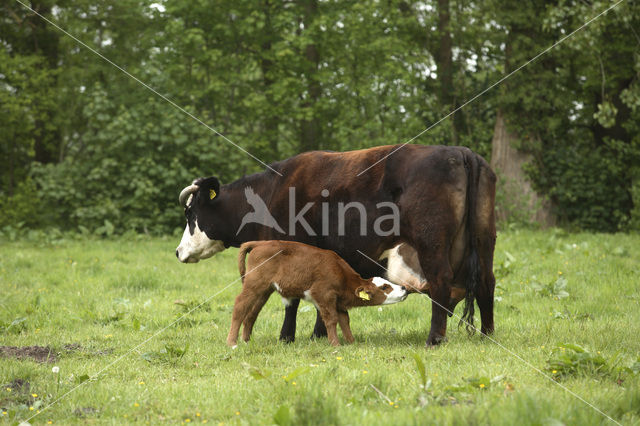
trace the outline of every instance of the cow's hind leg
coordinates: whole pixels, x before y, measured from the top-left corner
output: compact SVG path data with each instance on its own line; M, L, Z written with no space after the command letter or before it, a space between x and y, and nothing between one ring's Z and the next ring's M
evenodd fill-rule
M285 316L281 330L280 336L280 340L286 343L290 343L295 341L296 325L297 313L298 307L300 303L300 299L291 299L291 303L285 308Z
M328 336L328 333L327 328L319 311L317 311L317 316L316 321L313 332L311 337L312 339L326 337Z
M430 284L430 296L432 300L432 306L431 325L429 334L426 343L428 347L436 345L446 340L447 319L449 311L450 293L450 287L453 277L453 272L450 265L448 256L429 250L418 250L418 253L421 266L424 274Z
M495 279L493 272L491 270L484 272L488 275L478 288L476 294L476 301L480 310L481 322L481 332L485 335L492 334L494 330L494 301Z

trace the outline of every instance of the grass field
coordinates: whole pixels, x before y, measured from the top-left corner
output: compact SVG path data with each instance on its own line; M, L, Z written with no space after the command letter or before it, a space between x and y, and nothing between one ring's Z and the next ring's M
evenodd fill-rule
M4 356L0 357L0 423L17 423L28 418L31 424L119 423L330 424L603 424L611 423L640 424L640 235L570 234L557 230L543 231L515 230L499 233L496 255L496 331L491 340L467 334L454 318L449 323L448 342L436 349L424 349L431 309L427 298L415 294L399 305L351 310L351 324L357 343L336 348L310 338L316 311L303 301L300 308L296 343L286 345L276 341L285 311L278 297L272 297L257 320L252 341L233 350L225 346L234 297L239 291L235 248L195 265L181 265L173 254L179 239L124 238L109 240L68 239L44 243L33 241L0 241L0 343ZM29 353L8 347L37 346L29 354L43 356L43 362L13 356Z

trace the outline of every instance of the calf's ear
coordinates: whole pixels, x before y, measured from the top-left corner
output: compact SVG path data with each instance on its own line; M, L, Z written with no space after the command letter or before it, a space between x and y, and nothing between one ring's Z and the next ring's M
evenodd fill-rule
M366 300L371 300L371 295L369 291L365 290L365 289L362 285L355 290L355 292L356 296L361 299Z

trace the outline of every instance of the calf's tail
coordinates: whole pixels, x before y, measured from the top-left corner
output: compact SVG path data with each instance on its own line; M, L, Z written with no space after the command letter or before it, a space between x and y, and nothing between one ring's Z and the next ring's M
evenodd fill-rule
M244 280L246 272L246 262L245 262L247 254L256 246L256 242L248 242L241 245L238 255L238 267L241 277L242 282L244 285Z

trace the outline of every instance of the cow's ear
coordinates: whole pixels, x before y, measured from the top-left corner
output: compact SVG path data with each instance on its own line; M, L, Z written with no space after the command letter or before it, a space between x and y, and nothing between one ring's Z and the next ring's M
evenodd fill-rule
M361 299L364 300L368 301L371 300L371 295L369 291L365 290L365 289L362 285L355 290L355 292L356 296Z
M215 177L209 177L200 182L201 194L202 198L207 202L212 202L218 198L220 191L220 184L219 180Z

